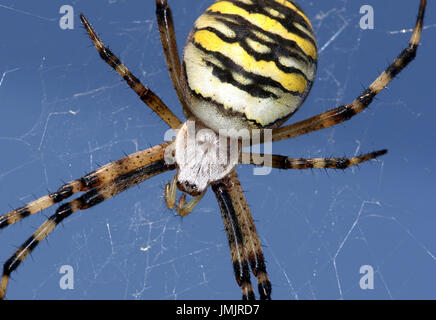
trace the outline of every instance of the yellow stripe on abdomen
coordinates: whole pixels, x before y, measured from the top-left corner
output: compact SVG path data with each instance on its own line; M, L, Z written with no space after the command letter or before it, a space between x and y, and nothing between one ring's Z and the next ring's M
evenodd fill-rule
M303 50L305 54L316 60L317 58L317 50L313 43L295 34L288 31L279 21L259 13L251 13L228 1L219 1L212 5L206 12L218 12L222 14L228 14L237 15L245 19L254 25L264 30L289 40L296 42L299 47ZM289 3L286 0L285 3Z
M269 128L279 126L298 109L306 97L314 81L317 61L317 49L315 37L310 22L301 10L290 1L278 0L222 0L214 3L196 22L184 50L182 79L188 100L188 106L192 114L206 125L218 132L221 129L238 129Z
M194 42L200 45L205 49L209 51L218 52L226 56L232 60L246 71L270 78L278 82L286 89L293 92L303 93L307 86L307 81L303 76L293 73L289 74L284 72L277 68L276 64L272 61L256 61L256 59L245 51L238 43L228 43L224 41L211 31L205 30L199 30L194 35Z
M308 25L312 28L311 22L310 21L304 13L300 10L292 3L286 0L275 0L275 2L276 2L287 7L296 12L305 20Z

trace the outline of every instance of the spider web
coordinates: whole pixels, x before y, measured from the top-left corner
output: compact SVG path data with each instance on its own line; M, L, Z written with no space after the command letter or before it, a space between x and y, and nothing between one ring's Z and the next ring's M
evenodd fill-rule
M371 299L434 298L436 247L434 232L436 219L433 203L435 174L434 127L430 119L434 119L432 76L428 68L435 48L431 41L436 23L429 7L421 48L417 60L375 102L370 109L350 122L328 130L276 144L272 152L297 157L349 156L387 147L391 152L381 159L344 171L273 172L267 176L254 176L251 167L240 167L239 174L262 240L275 299ZM60 5L0 0L0 133L0 212L5 212L56 189L62 182L77 178L101 165L161 142L167 127L148 110L109 67L102 63L76 18L74 30L61 30L58 25ZM216 200L210 190L193 214L181 220L166 208L162 195L165 182L171 179L171 172L154 178L92 209L74 214L53 233L14 274L7 297L25 299L239 299L240 293L234 280L227 241ZM320 60L316 83L306 103L291 121L297 121L350 101L385 68L407 43L419 1L399 4L394 1L365 1L375 9L375 30L360 30L359 2L347 0L327 1L307 1L301 4L313 22L320 50ZM138 77L151 88L182 118L181 111L166 69L156 26L153 1L81 1L72 4L76 14L85 13L102 38ZM56 208L52 208L0 232L0 261L5 261L13 252ZM171 0L180 48L195 19L212 1L206 0ZM361 290L359 268L370 264L375 270L374 290ZM59 269L64 264L74 268L74 290L61 290Z

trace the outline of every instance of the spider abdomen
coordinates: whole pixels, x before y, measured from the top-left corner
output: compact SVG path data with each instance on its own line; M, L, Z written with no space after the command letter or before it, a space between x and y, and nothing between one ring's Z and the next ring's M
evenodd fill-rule
M185 46L183 62L183 85L188 102L189 111L208 126L216 131L223 129L233 129L274 128L279 126L289 118L301 105L309 92L315 77L317 58L317 49L315 37L309 20L299 7L291 1L281 0L218 0L198 18Z

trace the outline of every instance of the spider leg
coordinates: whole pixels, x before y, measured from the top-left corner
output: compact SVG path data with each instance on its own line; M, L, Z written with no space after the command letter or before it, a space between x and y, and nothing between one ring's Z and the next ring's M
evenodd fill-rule
M333 126L348 120L368 107L378 93L384 89L390 82L397 75L415 58L422 31L426 4L426 0L421 0L417 21L412 35L408 47L402 51L392 64L359 96L351 104L342 106L328 111L321 114L297 123L273 130L272 137L273 142L291 138Z
M166 0L156 0L156 13L162 45L163 48L168 69L171 79L179 99L185 110L187 110L186 100L180 83L181 75L181 65L176 38L174 30L174 25L171 10Z
M83 14L80 14L80 18L85 28L99 53L101 58L115 70L127 83L136 93L142 101L146 104L163 120L172 128L175 129L180 128L181 122L164 103L159 97L148 88L143 85L138 78L133 75L129 70L104 44L99 38L89 22Z
M127 173L142 167L153 162L164 158L165 150L169 143L165 143L149 149L140 151L114 162L105 165L79 179L71 181L63 185L55 192L40 198L22 207L12 211L4 215L0 216L0 229L4 228L21 220L31 215L39 212L66 199L79 192L86 191L101 185L106 184L115 179Z
M295 169L299 170L317 168L343 169L360 164L360 163L374 159L387 153L387 149L374 152L370 153L359 156L348 158L315 158L311 159L295 158L291 158L286 156L276 155L271 155L272 159L271 163L271 167L281 169ZM253 158L258 157L266 158L266 155L256 154L250 154L244 153L242 157L245 157L251 161L249 164L257 165L253 160ZM264 165L269 165L265 163Z
M258 288L261 299L271 299L271 285L267 273L263 254L259 238L254 223L238 178L235 171L221 181L212 185L213 190L215 193L219 203L228 237L233 264L234 271L238 285L242 288L243 299L253 299L255 298L250 279L249 264L253 273L257 277L258 283Z
M54 215L50 216L16 252L6 261L3 267L3 272L0 284L0 300L5 297L7 287L10 276L25 259L35 248L35 247L51 233L58 224L75 212L79 210L86 210L120 193L125 190L146 180L154 176L167 171L175 169L175 166L166 164L164 160L161 159L122 175L111 181L107 184L101 185L91 190L79 197L71 201L60 206Z

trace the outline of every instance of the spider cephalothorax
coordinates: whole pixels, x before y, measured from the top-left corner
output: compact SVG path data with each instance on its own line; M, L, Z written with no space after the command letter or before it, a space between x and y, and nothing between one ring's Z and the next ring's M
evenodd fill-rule
M177 182L179 189L193 195L197 195L205 191L210 184L223 178L231 172L236 166L238 162L238 150L230 150L231 146L227 144L228 138L220 139L220 135L207 127L201 126L200 122L189 120L183 124L179 130L174 143L175 149L175 161L178 167Z
M240 139L250 139L255 130L272 128L271 142L292 138L344 122L366 109L378 93L415 58L423 26L426 0L420 0L419 14L409 45L381 75L360 95L350 104L338 107L300 122L280 127L302 104L314 81L317 61L316 40L309 19L292 0L218 0L197 20L185 47L183 63L179 57L171 12L166 0L156 0L158 24L165 56L172 81L189 122L182 123L150 88L145 87L101 41L85 17L81 15L81 20L100 55L128 84L149 107L174 130L178 130L175 140L130 155L101 167L79 179L68 182L55 192L27 204L0 217L0 229L65 200L76 193L84 192L81 196L62 204L5 263L0 285L0 299L4 298L10 275L42 240L60 223L76 211L90 208L158 174L172 170L179 170L170 184L166 185L165 196L168 208L175 208L177 188L183 192L177 207L179 214L183 216L191 212L210 186L215 194L220 207L229 243L235 277L245 299L255 299L255 294L251 282L250 269L256 278L260 299L271 299L271 284L267 274L261 244L235 168L245 158L244 164L260 164L254 160L262 157L259 153L242 152ZM263 165L278 169L346 168L385 154L386 149L355 157L303 159L270 154L271 161ZM186 204L186 193L195 198Z

